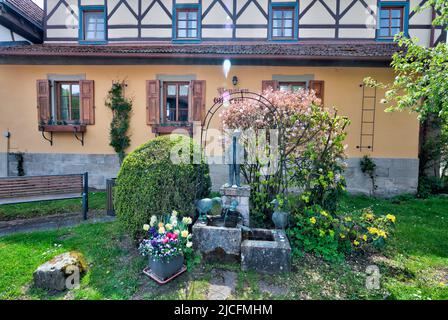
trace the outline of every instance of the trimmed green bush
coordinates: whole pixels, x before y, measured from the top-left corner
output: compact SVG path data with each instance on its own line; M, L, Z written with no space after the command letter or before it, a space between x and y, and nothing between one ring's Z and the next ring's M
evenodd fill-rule
M193 155L199 153L199 148L195 147L192 139L182 135L171 135L158 137L140 146L126 157L119 172L114 190L114 203L118 220L124 228L134 239L138 239L143 233L142 226L150 221L152 215L159 216L170 213L174 210L178 211L180 216L193 216L195 212L195 199L206 197L210 191L210 181L208 165L201 165L193 164ZM171 161L171 153L173 153L185 160L191 160L176 164Z

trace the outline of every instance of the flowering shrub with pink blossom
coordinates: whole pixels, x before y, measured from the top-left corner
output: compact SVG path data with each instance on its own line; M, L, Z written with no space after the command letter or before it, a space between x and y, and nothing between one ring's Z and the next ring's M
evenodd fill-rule
M242 164L242 172L246 181L252 186L252 193L251 198L254 212L260 220L269 221L269 215L272 210L270 203L273 199L285 194L290 187L297 187L301 192L301 200L304 205L310 205L317 204L328 210L335 210L338 195L344 191L345 182L342 175L343 168L345 129L349 121L344 117L339 116L334 108L323 107L313 91L306 90L290 91L275 91L268 89L261 94L271 103L265 104L256 100L242 99L232 102L220 115L224 129L240 129L243 133L240 139L251 161L247 161ZM263 145L262 141L268 142Z

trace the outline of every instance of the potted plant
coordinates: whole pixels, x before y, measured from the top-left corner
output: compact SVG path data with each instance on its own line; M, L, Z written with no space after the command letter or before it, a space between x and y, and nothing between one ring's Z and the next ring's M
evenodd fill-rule
M149 257L149 267L152 273L161 280L167 279L179 272L183 268L185 254L191 252L192 248L191 235L188 230L188 226L192 223L192 219L188 216L178 221L177 212L173 211L171 215L166 215L159 218L152 216L149 224L142 226L146 233L146 237L140 242L139 250L142 255Z

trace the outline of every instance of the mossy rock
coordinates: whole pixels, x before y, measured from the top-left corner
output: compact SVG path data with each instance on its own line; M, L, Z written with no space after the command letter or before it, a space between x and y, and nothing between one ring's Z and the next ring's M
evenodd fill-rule
M152 215L160 216L171 213L174 209L182 216L193 216L195 211L194 200L208 196L210 189L210 181L208 165L193 164L193 159L199 159L200 148L194 144L191 138L181 135L171 135L158 137L140 146L126 157L119 172L114 190L114 204L118 220L123 227L134 239L138 239L143 233L142 226L150 221ZM171 155L178 156L184 160L180 163L173 163Z

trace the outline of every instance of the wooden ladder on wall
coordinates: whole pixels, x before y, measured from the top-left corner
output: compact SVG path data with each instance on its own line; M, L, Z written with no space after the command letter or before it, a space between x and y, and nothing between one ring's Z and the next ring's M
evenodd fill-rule
M364 149L373 150L374 143L375 123L376 100L377 96L377 87L373 88L367 87L363 84L361 84L363 97L362 98L361 123L360 138L359 143L356 147L361 151Z

